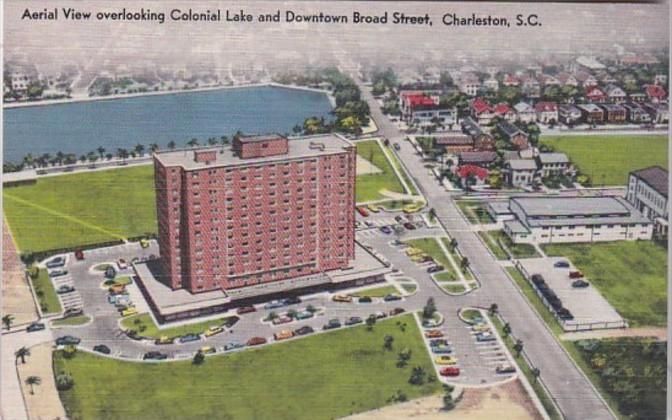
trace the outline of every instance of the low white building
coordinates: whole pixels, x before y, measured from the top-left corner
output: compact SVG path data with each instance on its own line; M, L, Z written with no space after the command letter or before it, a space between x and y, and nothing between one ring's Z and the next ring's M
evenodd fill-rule
M520 102L513 107L516 112L517 116L517 120L518 120L524 123L528 123L536 122L537 116L536 112L533 106L524 102Z
M568 156L564 153L539 153L537 159L542 178L551 175L566 174L570 167L570 162Z
M507 165L506 178L507 183L515 187L522 187L529 186L533 181L537 172L537 165L534 159L513 159L508 161Z
M627 240L651 240L653 232L653 222L644 216L634 207L624 199L617 197L514 197L509 200L509 208L516 220L504 221L504 230L514 243L552 243L597 242Z
M655 227L657 232L663 235L667 234L669 217L668 192L668 171L659 166L655 166L631 172L629 176L628 188L626 196L627 200L645 216L650 220L655 222Z

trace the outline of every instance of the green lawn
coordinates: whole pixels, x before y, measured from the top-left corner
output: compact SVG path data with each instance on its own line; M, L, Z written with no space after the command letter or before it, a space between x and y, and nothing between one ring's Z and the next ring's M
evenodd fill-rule
M578 166L582 172L590 177L593 185L626 185L628 177L630 171L654 165L660 165L667 169L668 161L668 140L666 135L590 135L578 136L542 136L542 143L552 146L555 150L567 153L574 164Z
M667 265L667 251L661 246L651 241L620 241L607 243L551 245L543 246L544 251L550 256L565 256L585 274L588 279L628 322L632 326L665 326L667 311L666 277Z
M332 419L385 406L399 389L410 399L437 393L441 388L437 380L417 386L408 383L412 368L418 365L433 375L434 369L415 322L411 315L380 321L369 332L365 326L345 329L261 348L207 358L203 365L194 365L189 361L149 364L125 362L79 352L71 359L65 359L62 352L55 352L54 372L66 371L73 376L75 384L71 390L59 392L69 418L73 420L87 418L193 419L198 418L239 419L269 418L278 419ZM398 351L405 348L411 349L411 362L404 368L396 368ZM383 350L384 335L394 336L393 351ZM407 325L403 333L396 324L399 320Z
M387 286L377 287L356 292L349 295L357 297L365 296L374 297L383 297L389 294L400 294L396 287L390 285Z
M151 165L42 178L32 185L3 189L4 209L10 227L20 251L41 251L110 241L157 231L153 181L153 169Z
M128 329L136 331L139 335L152 338L158 338L162 336L175 337L182 336L188 334L201 334L211 326L217 326L222 325L230 318L236 317L227 317L171 328L159 329L152 319L150 315L145 313L136 315L126 318L122 322L122 327Z
M61 305L50 278L46 269L40 269L35 277L31 277L31 281L41 307L43 314L60 313L62 309Z
M457 280L456 276L452 270L450 271L444 271L434 274L434 279L439 282L444 282L453 281Z
M456 200L455 203L471 224L490 224L494 223L494 221L487 211L487 204L483 202L479 201Z
M455 262L459 265L461 261L462 257L458 252L459 248L459 244L455 249L451 249L450 241L447 237L442 237L441 240L446 248L449 252ZM475 280L473 275L470 270L463 271L463 275L466 281L470 281Z
M523 258L535 258L540 256L534 246L529 244L514 244L506 234L502 231L483 231L478 234L483 238L490 249L499 260L508 259L508 255L505 250L504 246L510 251L514 258L520 259Z
M562 419L562 418L554 406L549 396L539 382L533 376L531 367L530 367L522 356L515 359L520 369L527 379L539 399L546 410L551 419ZM515 343L511 337L512 336L505 336L503 329L503 325L498 317L491 317L492 322L505 343L511 354L515 356L515 352L514 348Z
M489 231L481 231L477 233L481 237L497 259L500 260L506 260L510 258L506 251L502 247L490 233Z
M440 286L449 293L461 293L465 291L466 290L463 284L447 284L445 283Z
M373 140L356 142L357 153L363 158L369 161L382 171L382 173L358 175L356 181L356 202L363 202L384 199L388 197L381 195L379 191L385 189L392 192L405 193L403 186L398 178L380 146L377 141Z
M73 326L86 324L90 319L87 315L82 315L63 319L54 320L52 323L53 326Z
M385 150L385 151L395 167L401 175L404 181L409 189L408 194L419 195L415 187L408 174L403 167L401 163L398 159L395 153L388 147Z
M430 256L438 263L444 266L445 270L452 273L451 274L456 280L457 276L452 265L443 251L437 242L437 238L432 237L423 238L404 241L404 243L414 248L420 249L426 254Z
M401 287L409 293L412 293L416 291L417 289L417 285L412 283L401 283Z

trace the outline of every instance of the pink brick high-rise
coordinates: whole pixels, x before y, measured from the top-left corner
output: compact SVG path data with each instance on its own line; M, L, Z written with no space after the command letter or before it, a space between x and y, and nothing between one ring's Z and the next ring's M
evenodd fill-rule
M194 293L221 289L225 290L284 280L349 267L354 257L354 224L356 149L350 142L336 135L327 135L288 139L278 135L242 137L229 148L214 147L156 153L154 157L156 195L162 272L159 280L174 289L182 288Z

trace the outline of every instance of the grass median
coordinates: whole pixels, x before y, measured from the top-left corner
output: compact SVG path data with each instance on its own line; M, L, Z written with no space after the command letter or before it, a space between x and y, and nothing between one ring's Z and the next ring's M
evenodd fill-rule
M32 284L40 305L43 314L47 314L60 313L62 310L61 304L48 273L47 269L42 268L32 275L30 276Z
M141 336L153 338L159 338L163 336L172 337L176 337L191 334L201 334L211 326L220 326L234 321L237 317L233 316L174 327L159 329L150 315L145 313L136 315L123 319L121 324L123 328L134 331Z

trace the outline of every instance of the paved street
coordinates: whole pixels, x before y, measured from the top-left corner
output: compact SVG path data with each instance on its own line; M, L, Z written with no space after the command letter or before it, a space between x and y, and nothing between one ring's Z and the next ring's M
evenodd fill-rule
M533 364L539 367L544 381L566 417L572 419L584 419L588 416L593 419L614 418L613 414L589 381L579 370L555 338L505 273L501 266L494 260L480 240L460 214L451 197L438 183L421 161L410 143L404 141L404 135L385 117L368 89L359 82L363 99L369 103L371 114L380 129L380 134L389 139L393 143L400 143L401 149L398 154L427 199L429 206L434 208L440 221L452 237L458 241L460 250L470 261L472 270L482 284L482 288L461 298L462 306L473 305L487 307L492 303L497 303L501 312L510 323L517 337L523 340L526 352ZM444 298L436 296L442 306L444 300L456 299L448 296Z

